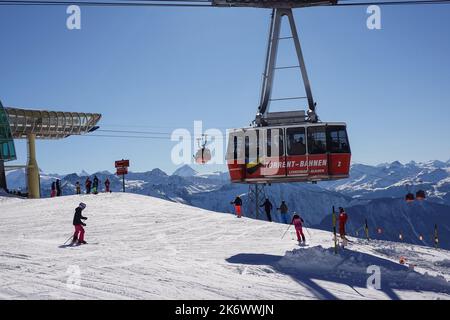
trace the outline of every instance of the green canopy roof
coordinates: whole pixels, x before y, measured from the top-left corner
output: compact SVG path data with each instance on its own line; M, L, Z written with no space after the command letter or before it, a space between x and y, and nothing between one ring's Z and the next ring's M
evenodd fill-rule
M0 100L0 161L5 161L16 160L16 155L14 143L11 133L9 119L3 106Z

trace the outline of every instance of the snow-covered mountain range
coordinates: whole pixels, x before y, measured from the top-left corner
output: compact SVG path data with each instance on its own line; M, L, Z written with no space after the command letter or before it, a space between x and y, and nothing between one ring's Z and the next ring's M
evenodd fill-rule
M403 164L397 161L389 163L372 166L360 164L354 164L351 166L350 179L341 180L323 183L322 186L327 189L336 191L354 198L366 199L387 198L403 197L408 192L414 193L421 189L426 191L428 198L432 201L450 205L450 160L446 162L438 161L431 161L420 163L412 161L406 164Z
M385 239L396 240L390 238L398 236L400 225L403 230L405 241L416 243L425 243L418 240L418 234L426 232L427 242L431 236L430 230L436 222L443 231L450 228L450 162L430 161L422 163L410 162L404 165L397 161L375 166L356 164L351 165L350 179L319 183L315 185L302 183L274 184L265 188L265 194L277 208L284 199L292 212L298 212L305 218L307 225L320 227L329 230L330 217L332 206L346 208L351 218L349 223L352 233L361 227L361 223L366 217L370 220L372 228L383 228ZM248 185L230 184L228 172L217 172L201 175L189 166L181 166L171 176L159 169L143 172L130 172L126 177L126 188L128 192L152 196L219 212L233 212L231 202L237 195L241 195L244 201L244 214L255 217L254 208L247 205ZM81 174L74 173L66 175L41 173L41 188L43 196L49 196L51 182L58 178L62 181L64 195L74 194L76 180L83 186L87 175L84 170ZM25 190L25 179L23 170L7 172L8 188ZM419 205L405 206L403 199L407 192L415 192L420 189L425 190L428 198ZM122 179L107 171L95 173L102 183L106 178L110 179L113 192L122 191ZM274 221L281 221L276 209L272 214ZM266 219L262 212L257 219ZM450 238L449 244L442 247L450 247ZM424 222L427 222L425 231Z

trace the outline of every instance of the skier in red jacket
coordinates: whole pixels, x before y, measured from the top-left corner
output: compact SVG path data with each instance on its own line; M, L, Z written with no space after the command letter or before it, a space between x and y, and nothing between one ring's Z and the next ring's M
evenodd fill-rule
M300 244L303 240L303 243L305 243L305 237L302 230L302 226L304 222L304 221L298 214L294 214L291 224L294 224L297 236L297 239Z
M345 225L348 219L348 217L345 211L342 207L339 207L339 230L340 236L342 239L346 239Z

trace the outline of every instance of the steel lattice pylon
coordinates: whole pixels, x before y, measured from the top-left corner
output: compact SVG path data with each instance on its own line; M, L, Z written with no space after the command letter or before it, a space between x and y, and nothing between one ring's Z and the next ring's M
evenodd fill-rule
M262 216L264 220L266 216L264 213L264 209L260 207L264 202L266 198L265 184L250 184L249 187L247 196L248 196L246 216L253 218L260 219Z

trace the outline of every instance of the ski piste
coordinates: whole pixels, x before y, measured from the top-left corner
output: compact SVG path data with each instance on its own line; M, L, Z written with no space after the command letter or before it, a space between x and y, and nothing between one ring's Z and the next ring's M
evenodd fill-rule
M79 195L25 201L12 198L3 198L0 202L2 212L0 261L4 266L11 265L29 268L29 261L38 269L47 271L33 273L33 287L37 289L34 294L30 294L28 280L22 273L6 268L0 273L0 281L5 284L0 289L2 296L23 292L23 297L44 298L43 292L51 292L53 296L67 299L76 298L76 292L47 287L54 275L65 279L68 266L79 263L82 273L93 272L94 277L82 278L84 296L99 299L120 297L153 298L148 288L164 291L167 298L181 299L187 296L205 298L235 297L241 299L251 299L257 290L260 298L273 299L276 291L277 297L289 299L320 299L292 274L290 270L297 270L295 274L307 274L315 279L326 280L321 286L339 299L379 299L385 293L360 288L361 283L348 277L343 283L341 275L331 267L338 263L344 275L357 269L359 276L366 275L368 266L376 264L382 267L383 277L396 276L394 289L402 299L449 298L450 287L436 276L440 274L450 280L450 271L445 261L450 259L450 252L445 250L394 242L371 240L357 240L352 244L334 254L332 232L310 228L311 238L307 237L307 246L301 245L289 235L281 239L288 225L245 218L238 221L232 214L209 211L186 205L146 196L126 193L111 194ZM83 214L89 218L85 235L86 245L57 247L70 236L74 208L81 200L88 205ZM408 265L400 269L399 256L405 256ZM52 273L48 272L49 258L52 262ZM414 272L408 269L409 264L416 265ZM243 276L251 286L243 285ZM160 276L148 276L153 274L159 269ZM360 294L348 289L352 285ZM17 284L10 288L11 279ZM272 289L264 290L269 282ZM131 278L124 269L133 273ZM109 243L116 243L114 250ZM93 266L87 270L82 266ZM182 291L178 289L188 283ZM114 297L110 292L118 292Z

